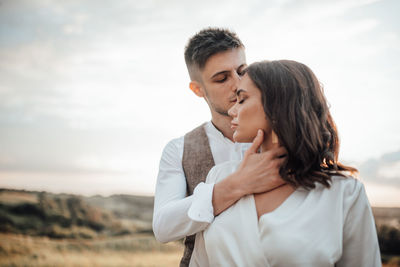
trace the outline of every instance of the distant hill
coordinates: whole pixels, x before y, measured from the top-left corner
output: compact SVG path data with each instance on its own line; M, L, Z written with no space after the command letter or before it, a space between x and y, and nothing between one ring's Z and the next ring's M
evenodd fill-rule
M135 233L152 233L151 227L153 204L153 197L147 197L124 195L115 195L108 197L97 196L89 197L67 194L54 194L46 192L41 192L18 190L0 189L0 232L26 234L30 235L47 236L54 238L92 238L102 236L112 236L125 235Z
M379 227L384 225L395 228L400 231L400 208L394 208L376 207L372 207L372 209L374 216L376 224Z
M96 196L84 198L87 203L95 207L106 210L110 212L117 218L121 220L126 220L134 222L137 226L142 225L141 230L151 230L151 225L153 213L154 197L139 196L129 195L113 195L108 197Z
M113 195L108 197L98 196L87 197L76 195L18 190L0 189L0 232L36 236L47 236L53 238L91 239L93 238L123 236L135 234L152 234L152 219L154 198L150 197L127 195ZM400 255L400 208L382 208L374 207L373 211L378 231L381 249L388 254Z

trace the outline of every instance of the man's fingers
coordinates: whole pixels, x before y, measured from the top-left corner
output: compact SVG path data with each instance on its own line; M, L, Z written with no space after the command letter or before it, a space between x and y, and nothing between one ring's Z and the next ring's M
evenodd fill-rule
M286 155L285 157L275 159L274 162L279 169L282 165L287 159Z
M252 144L248 150L246 151L245 155L247 156L251 154L257 153L257 152L259 148L263 142L264 135L263 131L259 129L257 133L257 135L254 139Z

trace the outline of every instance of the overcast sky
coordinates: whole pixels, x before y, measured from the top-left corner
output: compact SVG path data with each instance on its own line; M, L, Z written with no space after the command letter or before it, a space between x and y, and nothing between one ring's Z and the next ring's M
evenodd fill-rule
M341 159L359 166L372 158L378 163L384 154L400 151L399 81L400 73L400 25L398 17L400 2L395 0L331 0L234 1L230 0L176 1L155 0L151 1L37 1L0 0L0 186L91 194L130 193L153 194L162 149L168 141L181 135L210 118L208 108L204 101L192 94L188 88L189 80L183 58L183 49L189 37L206 26L226 27L237 32L245 45L248 63L265 59L293 59L309 65L324 85L327 97L342 140ZM385 166L385 175L392 178L393 183L376 180L370 190L387 196L396 195L400 189L400 166L397 161Z

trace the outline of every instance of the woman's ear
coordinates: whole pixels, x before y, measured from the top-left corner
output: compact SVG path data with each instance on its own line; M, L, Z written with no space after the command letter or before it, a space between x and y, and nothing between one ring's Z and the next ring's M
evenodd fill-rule
M203 90L202 92L201 87L199 83L195 81L191 81L189 85L189 87L193 93L194 93L199 97L204 97Z
M272 143L274 144L278 144L279 142L278 138L275 132L273 130L271 134Z

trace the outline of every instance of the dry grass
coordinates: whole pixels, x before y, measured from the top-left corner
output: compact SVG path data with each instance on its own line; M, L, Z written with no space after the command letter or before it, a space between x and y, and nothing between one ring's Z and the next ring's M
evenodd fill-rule
M154 266L175 266L173 267L179 266L179 262L182 255L182 251L168 252L162 252L158 251L154 252L109 252L105 253L87 252L74 252L52 253L45 253L41 252L28 255L21 255L3 258L3 256L0 261L0 266L139 266L147 267Z
M139 267L162 266L168 267L179 266L179 262L183 252L183 245L178 242L173 242L166 244L161 244L155 240L153 236L145 234L131 236L86 240L66 239L58 240L45 237L38 237L10 234L0 234L0 266L84 266L135 266ZM393 257L382 267L399 267L400 257Z
M178 266L183 252L183 246L179 243L160 244L151 235L141 235L118 238L112 238L92 240L56 240L43 237L36 237L6 234L0 234L0 266L168 266Z
M394 256L390 258L387 263L383 264L382 267L399 267L400 265L400 257L398 256Z

